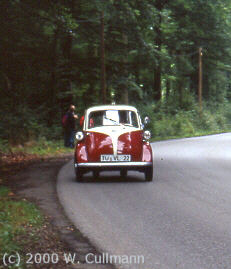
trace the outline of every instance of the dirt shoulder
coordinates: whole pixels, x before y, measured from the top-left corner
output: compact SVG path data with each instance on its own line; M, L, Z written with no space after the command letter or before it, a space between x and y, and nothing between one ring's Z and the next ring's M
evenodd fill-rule
M26 242L26 246L24 250L24 256L28 253L56 253L59 258L59 262L53 265L51 263L47 264L39 264L27 265L27 268L80 268L84 269L95 268L114 268L114 266L107 264L86 264L86 254L92 253L97 255L101 255L94 246L92 246L88 239L82 236L81 232L74 227L67 218L63 209L59 203L56 191L56 181L57 175L60 169L66 162L72 158L72 154L66 154L56 158L42 159L38 160L34 159L23 165L19 163L12 165L12 164L5 166L5 172L1 171L4 178L3 184L9 187L16 199L24 199L36 204L42 212L45 217L45 222L42 229L38 230L39 236L39 240L31 242L27 240L26 235L22 238L18 239ZM75 263L67 263L64 256L65 254L67 255L72 254L72 258L75 253ZM10 165L10 174L9 171L9 166Z

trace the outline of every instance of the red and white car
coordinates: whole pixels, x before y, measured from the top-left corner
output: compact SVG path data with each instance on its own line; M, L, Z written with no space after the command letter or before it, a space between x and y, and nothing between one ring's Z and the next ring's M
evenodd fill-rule
M84 173L92 171L95 177L99 176L100 171L111 170L119 170L122 177L126 176L128 170L132 170L144 172L146 181L152 181L153 175L153 162L152 149L149 142L150 136L150 131L144 131L140 116L136 108L131 106L119 105L105 105L103 106L97 106L87 109L84 116L83 131L77 132L76 137L77 142L75 152L74 164L77 181L82 181Z

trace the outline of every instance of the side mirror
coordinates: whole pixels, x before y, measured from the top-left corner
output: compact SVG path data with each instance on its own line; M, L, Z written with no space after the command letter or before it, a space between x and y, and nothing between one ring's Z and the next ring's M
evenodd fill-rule
M145 116L144 119L144 125L148 125L146 124L150 123L150 120L148 116Z

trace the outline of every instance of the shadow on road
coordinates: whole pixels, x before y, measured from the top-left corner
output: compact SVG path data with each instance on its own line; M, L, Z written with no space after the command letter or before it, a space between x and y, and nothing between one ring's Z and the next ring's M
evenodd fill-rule
M143 173L134 173L131 175L128 174L126 177L123 177L117 174L112 175L107 172L104 172L100 173L99 177L95 178L91 172L90 173L84 174L83 177L82 182L75 182L78 183L127 183L131 182L139 183L143 183L145 182ZM76 177L73 177L73 181L76 181L75 178Z

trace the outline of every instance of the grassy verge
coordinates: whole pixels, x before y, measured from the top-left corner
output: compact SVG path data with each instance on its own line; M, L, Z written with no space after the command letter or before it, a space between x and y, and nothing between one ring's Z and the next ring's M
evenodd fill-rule
M0 268L2 268L1 263L3 259L3 255L6 253L11 254L15 254L15 252L22 253L26 245L30 242L39 240L38 236L38 232L42 227L44 221L42 216L40 212L35 205L25 200L16 199L14 195L8 188L4 186L0 186ZM12 265L7 268L24 268L25 265L23 259L18 267Z
M229 132L231 132L231 105L229 109L217 111L214 113L209 110L204 110L202 114L199 114L196 110L188 111L183 111L181 110L174 113L164 113L160 111L153 113L149 113L151 120L149 126L147 126L147 129L151 130L152 136L152 141L157 141L169 139L181 138L201 136Z
M223 102L222 104L217 102L203 102L203 110L199 111L198 105L194 96L189 95L186 94L182 101L181 105L177 102L178 98L173 96L167 100L157 103L151 103L145 106L138 107L141 113L142 117L149 116L150 121L146 127L146 129L151 131L152 137L152 141L156 141L179 138L192 137L231 132L231 104L227 101Z
M73 149L67 148L63 146L63 141L49 141L43 140L45 141L31 142L31 143L29 142L24 148L26 153L32 154L36 154L44 156L44 155L55 156L60 154L73 152Z
M10 146L6 141L0 140L0 215L0 269L5 268L34 268L33 265L28 265L26 261L27 258L26 253L44 253L48 250L56 252L62 248L62 242L59 241L58 233L54 232L53 227L47 219L35 205L23 199L19 198L6 186L7 182L11 180L11 176L21 171L33 161L41 161L48 157L54 157L63 156L63 154L73 152L74 149L64 148L63 141L48 141L44 139L41 139L37 141L32 141L16 146ZM3 255L6 253L15 255L16 251L20 255L21 261L19 266L3 266ZM62 267L62 261L60 264L58 268Z
M44 156L55 156L67 153L73 152L73 149L67 148L63 146L63 142L62 140L54 141L48 141L45 139L39 139L41 140L27 142L22 145L12 146L8 144L8 141L0 140L0 151L7 154L8 153L17 153L21 152L25 154L37 155L41 157Z
M226 133L231 132L231 129L227 130L226 128L225 130L221 130L207 131L198 131L193 134L194 135L185 133L187 134L183 134L185 135L180 134L182 135L164 136L156 136L152 138L151 137L151 142L155 142L167 140L176 139L186 138L197 137L211 135Z
M0 268L6 268L3 263L3 257L5 253L15 255L16 251L22 258L21 262L19 266L12 265L7 267L8 268L29 268L25 263L25 249L30 252L36 249L40 250L45 246L48 246L47 240L41 236L45 234L47 238L51 237L52 232L48 231L44 226L46 222L40 211L35 205L23 199L19 199L11 190L3 185L6 179L11 175L22 169L25 165L30 163L33 160L39 160L45 157L55 157L66 153L73 152L73 149L64 148L63 141L48 141L45 139L39 139L41 140L27 142L22 145L14 146L9 145L7 141L0 140L0 171L1 175L0 182ZM43 242L43 246L40 245L42 241Z

